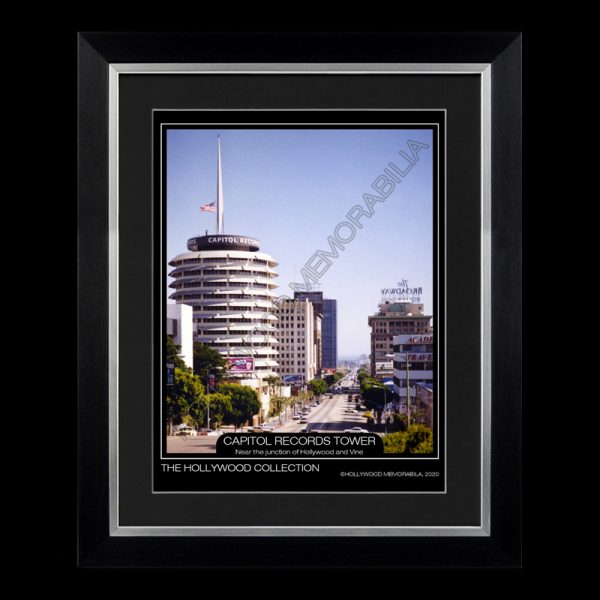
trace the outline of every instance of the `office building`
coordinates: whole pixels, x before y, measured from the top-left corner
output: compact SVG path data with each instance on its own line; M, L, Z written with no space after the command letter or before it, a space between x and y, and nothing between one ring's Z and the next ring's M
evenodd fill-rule
M423 310L423 305L406 302L384 302L379 305L377 313L368 317L368 323L371 328L371 352L370 363L372 376L381 378L393 376L393 339L394 335L422 334L431 333L431 315L426 315Z
M431 425L434 389L434 340L433 333L421 334L406 334L394 336L393 340L394 358L393 385L395 394L400 398L400 403L405 404L408 395L411 400L411 405L424 412L427 416L426 424Z
M278 364L276 368L281 379L285 380L296 375L298 383L305 384L314 379L317 371L316 366L316 358L317 350L314 337L315 326L314 321L314 306L307 300L284 300L278 304L277 309L278 320L277 324L278 330L276 334L278 341Z
M329 299L323 298L323 293L315 291L309 292L302 292L296 291L294 294L294 299L301 300L308 300L313 304L315 312L322 315L321 332L322 341L321 348L321 359L318 365L318 372L323 368L337 368L337 301L334 299Z

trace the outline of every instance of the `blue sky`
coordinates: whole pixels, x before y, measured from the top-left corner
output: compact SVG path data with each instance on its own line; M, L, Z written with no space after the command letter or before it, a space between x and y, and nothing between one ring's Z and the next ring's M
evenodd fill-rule
M411 156L408 140L426 143L431 148L419 150L418 160L386 200L375 204L372 217L360 219L363 225L319 281L324 296L338 300L338 359L369 354L369 329L366 318L377 310L381 288L395 287L400 278L406 278L410 285L423 287L422 301L428 313L432 311L433 274L432 217L432 133L428 130L186 130L168 130L167 139L167 255L169 259L187 250L186 242L189 237L215 232L216 213L200 212L200 206L216 200L216 137L221 134L225 232L259 238L262 250L279 261L278 293L293 297L292 282L302 282L301 269L316 250L330 251L327 239L355 203L364 206L363 194L380 195L370 186L391 162L403 169L408 164L398 153L402 151Z

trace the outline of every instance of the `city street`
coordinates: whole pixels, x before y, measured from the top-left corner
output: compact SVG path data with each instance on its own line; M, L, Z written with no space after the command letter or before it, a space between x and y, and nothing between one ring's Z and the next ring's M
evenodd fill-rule
M282 426L277 426L277 419L273 423L275 432L297 433L305 429L311 432L340 432L353 427L361 427L367 429L366 422L362 412L353 412L356 403L347 401L348 393L336 394L330 399L327 394L321 404L311 409L306 416L308 423L301 423L297 420L290 420ZM167 452L172 453L215 453L218 436L170 436L167 441ZM233 428L225 430L233 432Z
M351 412L354 410L356 403L347 401L348 393L336 394L330 400L327 395L321 404L311 409L307 416L308 423L299 423L299 421L290 421L281 427L276 427L274 431L281 432L298 432L305 428L309 431L330 432L342 431L358 426L366 429L366 420L361 412Z
M285 433L312 432L339 432L356 427L368 429L364 415L364 411L357 411L355 407L357 403L353 400L349 403L347 399L349 392L334 393L331 399L328 394L323 395L319 406L309 407L309 412L304 416L308 422L303 424L298 420L289 419L287 423L278 426L278 417L270 420L269 425L273 427L272 431ZM170 436L167 440L167 453L193 453L212 454L216 452L216 442L219 436L213 435L207 436ZM355 389L356 383L354 372L338 382L338 387ZM233 432L233 428L223 427L224 431ZM248 428L237 429L241 433ZM353 390L352 397L357 393Z

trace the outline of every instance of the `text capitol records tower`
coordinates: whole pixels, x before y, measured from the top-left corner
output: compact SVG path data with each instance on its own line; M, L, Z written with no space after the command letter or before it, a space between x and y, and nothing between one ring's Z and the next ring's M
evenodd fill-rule
M242 374L228 373L239 378L254 380L257 388L259 380L276 375L277 360L276 317L274 303L278 262L268 254L259 251L259 240L240 235L224 234L220 139L218 139L216 229L216 234L194 237L188 240L187 245L189 251L178 255L169 262L174 269L168 274L174 279L169 286L175 290L169 297L179 303L193 306L194 341L201 342L214 348L226 357L241 358L254 357L254 373Z

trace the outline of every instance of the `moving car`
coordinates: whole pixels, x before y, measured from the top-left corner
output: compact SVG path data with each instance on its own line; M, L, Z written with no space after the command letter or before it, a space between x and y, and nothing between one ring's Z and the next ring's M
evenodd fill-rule
M300 420L300 423L308 423L308 419L306 417L302 417Z
M360 427L356 427L358 426L348 429L344 430L344 433L369 433L369 431Z

